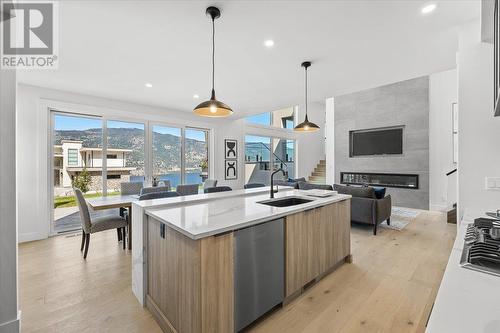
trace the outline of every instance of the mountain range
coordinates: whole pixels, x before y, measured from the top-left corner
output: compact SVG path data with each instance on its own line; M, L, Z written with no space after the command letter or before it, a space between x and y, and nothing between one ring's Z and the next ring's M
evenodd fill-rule
M137 171L144 171L144 160L145 134L144 130L132 128L108 128L108 148L131 149L133 153L127 154L127 166L131 167L135 167ZM164 134L153 132L153 166L155 174L161 174L171 171L178 171L181 167L181 137L170 134ZM83 141L83 147L92 148L102 147L102 129L96 128L97 129L75 130L55 130L55 144L60 144L62 140L76 140ZM198 168L202 161L207 158L207 144L202 141L187 138L185 141L185 161L187 170Z

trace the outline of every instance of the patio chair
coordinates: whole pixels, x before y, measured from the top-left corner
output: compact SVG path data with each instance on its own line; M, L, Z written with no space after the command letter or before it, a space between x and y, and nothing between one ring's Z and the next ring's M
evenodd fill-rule
M191 195L195 195L199 193L199 184L186 184L184 185L179 185L176 187L176 191L182 196Z
M164 198L177 197L181 195L177 192L169 191L171 192L155 192L144 194L139 197L139 201L157 199Z
M118 215L110 215L97 218L91 219L87 203L80 189L75 188L74 190L78 205L82 224L82 232L81 251L83 251L85 244L84 259L86 259L88 252L90 240L90 235L98 232L113 229L121 230L122 234L125 235L125 230L128 225L128 220ZM126 237L123 237L123 249L126 249Z
M211 187L204 190L204 193L212 193L228 191L232 191L232 188L228 186L220 186L218 187Z

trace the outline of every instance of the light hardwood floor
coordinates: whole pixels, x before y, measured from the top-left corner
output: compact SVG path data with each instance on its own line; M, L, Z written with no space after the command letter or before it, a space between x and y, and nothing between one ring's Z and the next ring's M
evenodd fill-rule
M455 237L455 225L447 225L443 213L423 212L401 232L380 228L377 236L372 236L372 228L353 225L352 234L353 263L344 265L312 287L286 307L278 310L249 329L254 332L423 332ZM149 312L138 305L131 291L130 252L122 250L116 239L115 230L93 235L87 261L80 258L80 237L57 236L46 240L22 244L19 248L19 271L20 305L22 312L22 332L161 332Z

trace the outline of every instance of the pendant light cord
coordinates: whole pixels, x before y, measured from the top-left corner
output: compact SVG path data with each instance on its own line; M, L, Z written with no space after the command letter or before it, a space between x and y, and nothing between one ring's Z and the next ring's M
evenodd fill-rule
M215 81L215 22L214 24L215 19L213 17L212 20L212 26L213 30L212 37L212 91L214 91Z
M307 67L305 67L305 111L306 109L305 116L307 120L308 104L308 82Z

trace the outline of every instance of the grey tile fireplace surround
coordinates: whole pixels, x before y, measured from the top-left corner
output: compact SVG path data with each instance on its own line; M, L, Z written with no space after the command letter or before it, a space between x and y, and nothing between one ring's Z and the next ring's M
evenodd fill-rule
M429 209L429 78L426 76L340 96L334 97L335 149L335 182L340 184L340 172L347 172L388 173L403 174L419 174L419 189L393 188L387 188L387 193L392 195L393 205L421 209ZM404 126L403 138L403 155L395 155L356 157L349 157L349 131L376 128L390 127L392 126Z

